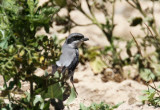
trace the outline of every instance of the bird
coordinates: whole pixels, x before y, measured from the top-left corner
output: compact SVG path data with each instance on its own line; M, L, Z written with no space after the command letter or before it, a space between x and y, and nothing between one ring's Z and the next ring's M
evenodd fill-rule
M64 43L62 47L61 53L60 57L58 61L57 60L55 65L52 65L52 74L53 74L59 69L57 68L62 68L61 72L63 76L64 74L65 76L66 70L68 73L68 78L70 78L70 82L72 83L74 89L77 94L78 96L78 94L75 87L73 83L73 80L74 72L79 62L79 49L78 49L84 41L88 41L90 39L86 37L83 34L79 33L71 33L67 38Z

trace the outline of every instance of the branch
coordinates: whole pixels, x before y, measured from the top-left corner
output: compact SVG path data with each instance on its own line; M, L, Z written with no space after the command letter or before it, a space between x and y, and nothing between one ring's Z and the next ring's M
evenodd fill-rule
M127 0L126 2L134 8L136 8L136 6L131 3L131 2Z
M149 27L146 23L144 23L149 31L153 37L155 37Z
M132 33L130 31L130 33L132 36L135 42L138 49L138 51L142 57L143 57L140 47L138 43Z
M93 25L93 23L87 24L79 24L74 21L75 20L69 19L77 26L86 26Z
M153 85L147 85L149 86L153 89L154 89L158 92L160 93L160 89L159 91L156 87L151 86Z

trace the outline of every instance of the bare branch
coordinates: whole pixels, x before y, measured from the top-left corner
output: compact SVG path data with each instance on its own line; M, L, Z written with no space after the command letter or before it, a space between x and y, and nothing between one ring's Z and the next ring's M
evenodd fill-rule
M127 0L126 2L134 8L136 8L136 6L131 3L131 2Z
M141 55L143 57L140 47L138 43L132 33L130 31L130 33L132 36L135 42L138 49L138 51Z
M154 37L154 36L151 30L147 24L145 23L144 23L149 31L153 37Z

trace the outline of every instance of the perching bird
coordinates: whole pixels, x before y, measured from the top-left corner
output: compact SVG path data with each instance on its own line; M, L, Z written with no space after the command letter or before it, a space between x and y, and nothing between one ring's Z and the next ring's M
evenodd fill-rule
M56 60L56 65L53 65L52 68L52 73L54 74L56 70L57 72L57 68L61 67L62 69L61 73L64 75L65 75L65 72L68 71L68 78L70 78L70 80L75 90L76 92L76 90L73 83L73 78L74 72L79 62L79 53L78 49L81 44L85 41L89 40L90 39L83 37L85 36L79 33L74 33L70 34L64 43L62 47L62 53L59 60L57 62Z

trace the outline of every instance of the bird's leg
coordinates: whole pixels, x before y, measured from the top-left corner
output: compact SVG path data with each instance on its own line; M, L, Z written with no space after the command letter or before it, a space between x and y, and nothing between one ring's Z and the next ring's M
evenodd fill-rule
M71 76L70 80L74 89L75 93L76 91L76 97L78 94L74 85L73 80L73 76Z
M72 73L70 75L71 79L70 77L70 82L71 82L74 89L76 93L77 96L78 94L74 85L73 78L74 71L70 71Z
M67 69L68 69L68 68L64 66L62 69L61 74L62 72L62 81L66 82L65 74Z
M62 71L61 73L63 74L61 75L65 74L65 73L67 69L67 67L63 66Z

